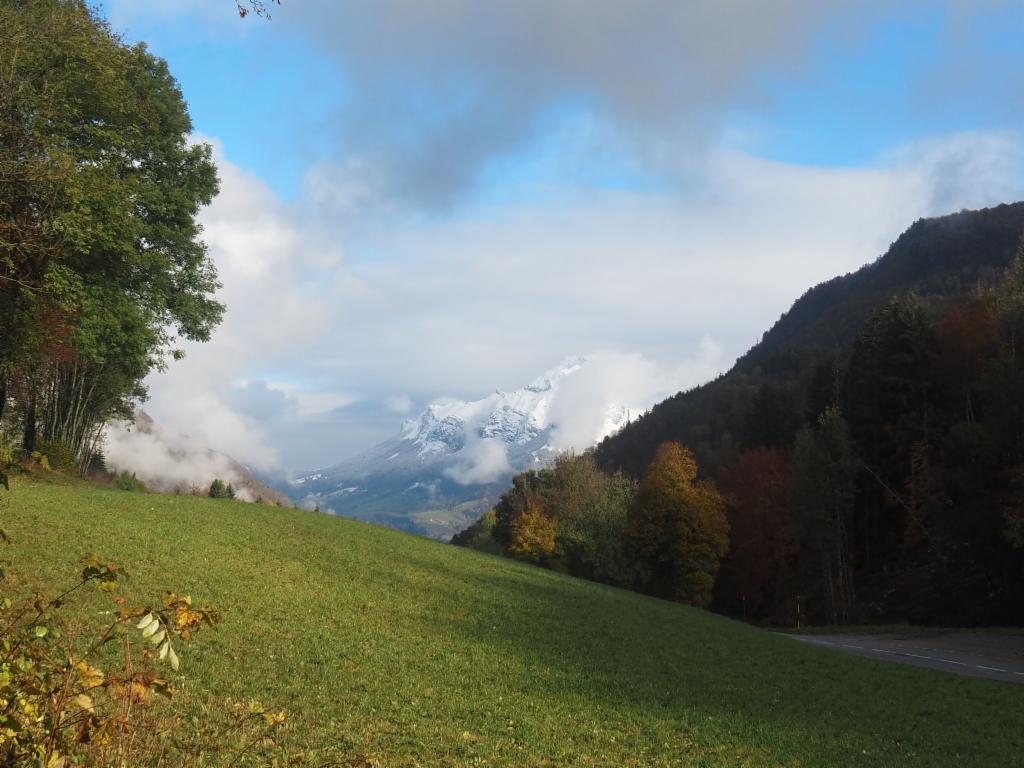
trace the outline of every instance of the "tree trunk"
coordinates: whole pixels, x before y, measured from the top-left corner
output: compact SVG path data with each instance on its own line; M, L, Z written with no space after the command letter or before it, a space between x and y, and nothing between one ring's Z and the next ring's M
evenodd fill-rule
M825 579L825 589L827 593L832 620L832 625L838 625L838 619L834 587L832 575L832 570L829 555L824 545L822 548L822 562Z
M26 414L24 427L23 446L24 450L29 453L35 451L36 447L36 394L34 390L30 397L28 409Z

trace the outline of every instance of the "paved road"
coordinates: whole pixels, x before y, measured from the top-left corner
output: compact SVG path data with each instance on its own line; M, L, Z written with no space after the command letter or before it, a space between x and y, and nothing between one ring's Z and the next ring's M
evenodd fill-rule
M1024 684L1024 634L946 631L883 635L788 635L795 640L834 648L840 651L862 656L929 668L957 674L1015 683Z

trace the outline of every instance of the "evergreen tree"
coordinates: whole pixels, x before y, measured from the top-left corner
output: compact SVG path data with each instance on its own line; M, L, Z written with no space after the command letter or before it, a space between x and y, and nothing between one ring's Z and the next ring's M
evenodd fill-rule
M744 426L743 444L747 449L780 447L790 445L799 426L799 409L792 395L787 391L770 384L762 384L753 396Z
M801 558L808 572L818 572L817 591L823 610L818 611L834 623L844 623L847 619L854 603L853 576L849 542L856 466L853 446L845 419L837 408L829 408L822 414L814 428L806 428L798 435L793 454L793 467L797 525L800 538Z
M217 478L212 481L208 493L208 497L218 499L223 498L227 498L227 488L221 479Z

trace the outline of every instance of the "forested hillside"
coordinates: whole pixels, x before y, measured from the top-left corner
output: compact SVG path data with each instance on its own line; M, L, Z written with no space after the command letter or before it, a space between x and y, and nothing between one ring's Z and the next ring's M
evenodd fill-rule
M807 291L737 364L738 368L749 368L780 353L813 350L831 351L844 349L851 344L870 315L890 297L910 291L925 299L966 295L979 286L992 285L1001 278L1020 240L1024 225L1024 203L1014 203L979 211L965 211L937 218L919 220L900 236L885 255L853 273L834 278Z
M788 618L802 593L806 611L820 620L838 621L891 619L943 623L1019 623L1024 617L1021 517L1024 468L1024 381L1017 361L1024 281L1017 248L1024 230L1024 203L915 222L875 263L809 290L727 374L706 385L670 398L599 446L597 456L603 468L637 476L663 441L678 441L692 448L705 475L718 481L728 501L732 543L716 585L716 604L725 611Z
M830 398L834 364L840 363L871 314L883 306L888 299L911 291L928 304L966 297L980 287L997 284L1010 263L1024 232L1024 201L978 211L967 211L914 223L879 259L855 272L835 278L808 290L725 375L714 381L665 400L602 443L597 450L600 463L608 469L619 469L638 477L661 442L677 439L690 447L710 472L730 463L740 449L786 443L807 416L815 417Z
M1024 203L916 222L877 262L809 290L728 373L705 385L670 398L599 445L594 456L564 457L553 468L521 475L489 516L456 541L481 548L498 545L508 554L568 572L753 619L785 624L896 621L948 624L1019 624L1024 618L1024 368L1018 359L1024 332Z

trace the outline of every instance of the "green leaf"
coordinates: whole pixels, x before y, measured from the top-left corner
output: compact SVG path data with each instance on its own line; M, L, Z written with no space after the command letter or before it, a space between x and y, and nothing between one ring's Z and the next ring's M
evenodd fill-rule
M136 628L141 630L146 628L149 624L155 620L152 613L149 613L141 619L136 626Z
M45 637L48 633L48 627L41 625L37 625L34 629L34 633L37 638L41 638Z
M155 646L159 645L164 639L167 633L162 629L160 631L150 637L149 638L150 643Z
M168 647L168 654L170 663L172 667L175 671L179 671L179 660L176 654L172 648Z

